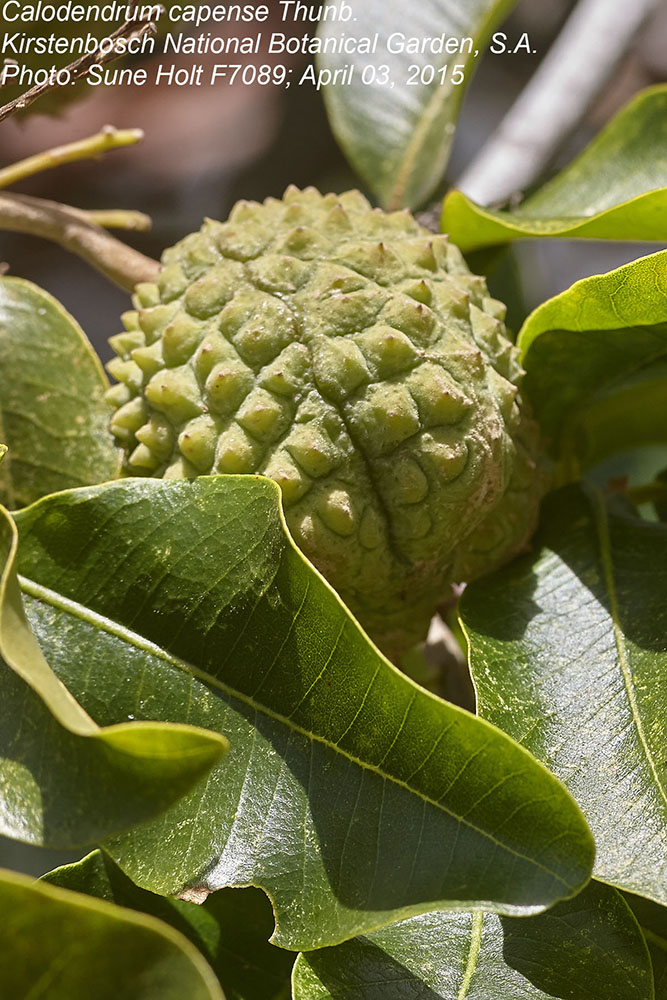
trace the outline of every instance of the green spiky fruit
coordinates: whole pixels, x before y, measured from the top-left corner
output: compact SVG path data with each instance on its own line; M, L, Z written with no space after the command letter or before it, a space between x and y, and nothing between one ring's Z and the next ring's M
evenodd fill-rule
M120 383L109 394L116 409L111 428L125 452L125 471L132 475L186 477L212 473L258 473L280 484L287 523L296 543L328 579L382 648L394 656L422 637L437 603L447 596L449 585L491 569L522 546L533 528L543 481L536 469L537 434L517 391L522 371L503 324L504 306L489 297L483 279L470 274L457 248L421 227L408 212L374 211L359 192L322 196L317 190L289 188L282 200L237 204L226 223L207 221L201 230L165 252L157 283L137 287L134 311L124 317L127 331L111 339L118 356L108 367Z

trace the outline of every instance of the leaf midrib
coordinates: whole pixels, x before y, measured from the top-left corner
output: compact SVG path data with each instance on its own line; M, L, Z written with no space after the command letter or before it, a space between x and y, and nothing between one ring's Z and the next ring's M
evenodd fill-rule
M397 210L405 204L405 194L412 176L414 165L423 146L425 138L436 121L443 107L454 97L451 84L448 84L444 98L440 91L445 91L444 87L436 87L425 106L417 124L399 162L400 166L394 182L388 193L387 204L389 210ZM470 63L470 58L466 62L466 68ZM453 138L449 138L450 145Z
M389 188L387 201L388 209L398 210L405 203L405 194L411 179L415 162L423 147L425 138L437 120L442 108L451 100L460 105L466 86L457 87L458 93L454 90L454 86L451 82L446 86L436 85L422 112L418 119L411 138L405 147L399 162L399 167L393 185ZM464 30L470 31L478 45L488 33L489 28L496 20L496 16L503 8L504 0L496 0L476 32L467 24ZM474 65L474 57L469 53L463 63L466 75ZM448 138L450 148L453 140L453 133ZM448 13L450 20L452 16Z
M615 582L608 517L604 501L600 493L596 492L594 502L594 518L598 539L603 574L609 601L609 611L615 643L631 715L638 737L656 785L667 806L667 794L662 785L654 759L645 734L635 694L628 652L623 631L621 626L617 591Z
M463 978L456 1000L464 1000L468 995L472 979L476 970L479 958L481 948L484 914L482 912L474 914L471 929L469 951Z
M389 781L425 802L450 816L459 823L474 831L507 853L524 861L545 872L571 893L577 888L577 884L571 884L560 875L536 859L516 850L444 805L376 766L361 760L325 738L298 725L288 718L255 701L249 696L238 691L196 666L174 656L157 644L133 631L62 595L20 574L18 578L22 590L31 597L58 610L66 613L159 658L180 670L189 673L210 687L217 688L226 695L240 701L310 740L320 743L362 769L374 773L384 780Z

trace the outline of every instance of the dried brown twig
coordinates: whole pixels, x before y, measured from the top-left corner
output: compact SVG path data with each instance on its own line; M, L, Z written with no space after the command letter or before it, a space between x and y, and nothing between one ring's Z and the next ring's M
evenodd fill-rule
M79 58L62 70L69 72L69 83L74 83L86 77L93 66L104 66L126 53L125 45L118 52L115 46L105 45L104 51L96 50ZM17 112L25 109L45 94L60 87L56 79L51 78L45 82L34 86L25 93L0 107L0 122ZM136 37L140 38L155 31L155 24L152 20L139 20L125 22L108 37L113 43ZM0 76L0 87L3 82Z

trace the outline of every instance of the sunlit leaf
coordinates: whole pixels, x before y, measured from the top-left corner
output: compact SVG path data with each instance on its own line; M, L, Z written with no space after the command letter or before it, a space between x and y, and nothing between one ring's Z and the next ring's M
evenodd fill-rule
M0 507L0 673L3 685L0 712L0 833L35 844L58 847L81 844L105 837L152 817L169 807L215 765L227 747L224 737L183 725L171 726L160 723L127 724L127 715L116 720L120 724L101 729L83 710L50 668L25 618L15 568L17 549L16 528L11 518ZM100 662L91 649L87 670ZM62 648L65 637L53 635L52 642Z
M214 975L200 954L185 937L156 919L8 872L2 871L0 875L0 961L3 995L13 1000L43 997L49 1000L70 1000L87 997L97 1000L188 1000L225 1000Z
M662 903L667 903L667 651L667 526L607 508L600 494L569 487L551 496L545 506L543 528L534 541L534 553L466 589L460 610L471 647L470 656L480 714L505 729L562 779L583 809L596 839L595 875L602 880Z
M421 0L408 11L402 0L365 0L354 4L354 25L339 19L322 20L318 34L325 44L353 33L356 38L378 36L376 50L368 56L325 51L318 57L318 68L335 74L354 64L354 77L325 86L323 93L333 131L353 167L385 208L415 207L424 202L442 180L455 133L456 123L464 92L494 27L508 14L517 0ZM448 43L469 39L463 51L434 53L427 47L423 52L394 52L400 40L438 39L444 34ZM342 0L337 0L331 5L340 12Z
M0 438L10 449L0 469L0 502L11 509L21 507L50 492L112 479L118 471L118 454L108 428L109 408L103 399L108 382L98 359L77 323L54 298L33 284L18 278L0 277Z
M443 206L442 229L466 252L519 239L549 237L657 241L667 243L667 84L644 90L630 101L575 160L549 182L510 211L495 211L479 206L459 191L449 192Z
M526 371L523 387L549 440L553 454L565 461L588 465L614 453L642 444L667 441L667 251L661 251L609 272L576 282L571 288L540 306L526 320L518 338Z
M626 1000L653 1000L653 976L646 945L635 919L621 895L612 888L593 882L576 899L562 902L538 917L516 919L484 914L458 914L430 913L408 920L338 946L299 956L294 972L294 1000L405 1000L406 996L435 1000L590 1000L606 1000L621 996Z
M202 478L190 481L130 480L49 497L20 514L22 584L32 625L60 678L96 721L106 725L128 717L188 722L228 735L232 749L222 765L161 819L109 844L109 851L134 881L157 892L175 893L185 886L259 885L271 895L278 919L275 942L294 950L329 944L426 909L484 907L507 913L533 912L575 892L588 879L593 844L577 808L560 784L518 746L487 723L426 693L393 668L370 644L340 601L292 544L282 522L278 487L268 479L241 476Z

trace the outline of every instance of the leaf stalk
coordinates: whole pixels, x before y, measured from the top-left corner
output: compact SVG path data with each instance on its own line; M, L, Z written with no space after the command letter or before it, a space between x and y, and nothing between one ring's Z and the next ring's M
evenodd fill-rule
M112 150L141 142L144 133L139 129L118 130L111 126L105 126L102 130L92 136L45 151L0 169L0 188L4 189L29 177L61 165L97 157Z
M69 206L43 199L6 192L0 194L0 229L30 234L50 240L83 259L124 290L132 291L137 283L155 280L159 267L158 262L144 255L107 233L99 224L100 218L108 224L110 220L105 213L87 213ZM136 213L127 213L125 221L136 221ZM119 213L113 213L115 221L119 221Z

